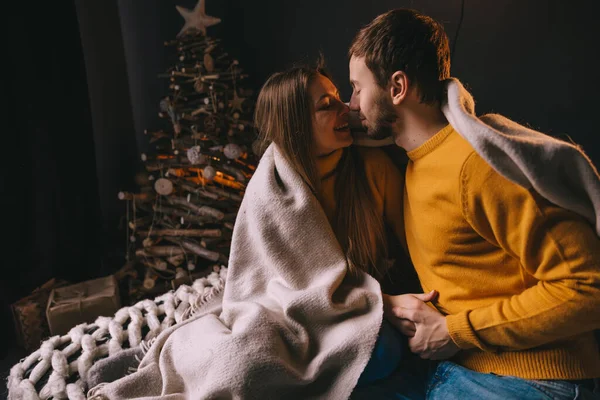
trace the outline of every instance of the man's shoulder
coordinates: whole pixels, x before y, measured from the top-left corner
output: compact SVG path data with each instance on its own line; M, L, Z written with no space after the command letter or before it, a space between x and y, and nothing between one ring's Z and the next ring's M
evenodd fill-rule
M467 192L477 196L487 193L499 198L514 195L518 193L521 195L529 191L523 188L500 173L479 154L474 149L464 161L460 173L460 181L461 191L463 194Z
M437 173L442 174L448 179L455 179L460 175L467 164L480 164L482 161L485 162L476 152L472 145L454 128L447 137L435 151L434 157L427 157L423 166L427 168L415 167L428 172L434 171Z
M463 162L467 160L475 151L473 146L454 128L453 129L447 140L448 142L447 151L451 153L453 158L457 159L459 162Z
M460 174L461 172L461 179L466 180L466 179L478 181L477 180L482 181L488 179L492 176L501 176L484 158L473 149L464 158L462 164Z

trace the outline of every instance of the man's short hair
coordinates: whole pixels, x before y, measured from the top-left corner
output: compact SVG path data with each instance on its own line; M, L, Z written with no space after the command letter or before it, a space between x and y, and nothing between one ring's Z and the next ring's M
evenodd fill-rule
M387 87L394 72L403 71L412 83L416 85L422 102L429 103L442 100L443 90L442 81L450 77L450 54L448 37L442 25L430 17L421 14L414 10L401 8L392 10L380 15L359 31L353 41L349 50L349 57L364 57L366 65L374 75L377 84L383 88Z

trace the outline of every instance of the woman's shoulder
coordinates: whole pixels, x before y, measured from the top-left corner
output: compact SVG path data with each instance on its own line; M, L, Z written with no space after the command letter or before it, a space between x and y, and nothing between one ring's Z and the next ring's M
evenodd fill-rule
M407 158L404 151L397 146L393 145L384 149L379 147L366 147L356 146L363 159L367 170L374 168L381 169L379 168L391 169L400 171L405 169Z
M357 147L359 152L363 158L365 175L370 184L381 196L385 197L387 192L391 190L390 187L398 185L402 187L404 180L404 169L399 163L400 157L394 152L400 148L392 149L387 149L368 147Z
M358 151L366 164L369 165L375 163L386 163L391 162L390 158L387 155L382 149L375 147L367 147L357 146Z

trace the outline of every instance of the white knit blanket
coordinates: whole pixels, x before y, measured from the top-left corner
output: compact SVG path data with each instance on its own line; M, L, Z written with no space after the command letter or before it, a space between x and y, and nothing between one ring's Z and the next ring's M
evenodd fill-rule
M478 154L499 173L508 179L528 189L532 189L554 204L577 213L589 220L600 237L600 175L590 160L579 147L525 127L499 115L489 114L478 118L475 114L474 99L457 79L451 78L446 83L448 99L442 106L442 111L453 128L470 143Z
M111 375L122 376L128 373L128 366L136 366L139 361L136 356L143 353L150 342L166 329L185 320L189 315L189 310L199 308L217 310L220 305L218 300L223 292L227 271L224 267L218 271L214 271L207 276L196 280L191 286L183 285L174 291L170 291L152 300L145 299L131 306L124 307L117 311L114 316L100 316L93 324L83 323L73 327L66 335L50 337L42 343L40 348L12 367L7 381L8 398L12 400L68 399L75 400L85 400L93 369L104 362L110 362ZM117 361L125 355L124 362Z
M361 283L348 284L346 259L318 201L291 165L272 144L267 150L249 184L235 223L228 273L220 314L202 312L161 334L149 349L136 372L116 381L96 387L87 395L91 398L114 399L146 398L193 399L348 399L368 361L377 338L383 314L380 287L376 280L365 274Z

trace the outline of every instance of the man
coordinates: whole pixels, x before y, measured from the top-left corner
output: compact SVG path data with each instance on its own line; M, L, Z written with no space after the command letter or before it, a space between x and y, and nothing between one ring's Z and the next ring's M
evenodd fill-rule
M525 398L575 398L576 394L594 396L595 378L600 377L600 357L593 330L600 328L600 240L590 223L578 214L553 204L535 191L524 188L497 172L464 137L467 132L459 132L450 124L442 108L446 100L446 80L451 76L448 37L439 23L413 10L396 9L379 16L357 34L350 48L350 79L353 89L350 108L359 112L369 136L381 138L391 135L409 158L403 207L407 248L424 290L429 293L385 297L386 316L408 337L411 351L429 361L419 380L405 378L416 371L411 365L387 381L373 387L370 393L378 397L413 398L416 383L420 382L421 395L429 398L500 399Z

